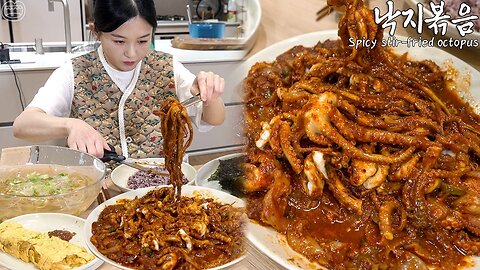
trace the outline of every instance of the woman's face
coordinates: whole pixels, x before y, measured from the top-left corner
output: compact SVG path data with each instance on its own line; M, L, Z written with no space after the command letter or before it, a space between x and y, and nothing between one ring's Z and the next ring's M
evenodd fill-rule
M134 69L137 64L141 61L150 50L150 45L153 28L147 21L142 18L137 16L124 23L114 31L110 32L103 32L99 34L99 39L102 45L104 55L108 63L114 68L120 71L129 71Z

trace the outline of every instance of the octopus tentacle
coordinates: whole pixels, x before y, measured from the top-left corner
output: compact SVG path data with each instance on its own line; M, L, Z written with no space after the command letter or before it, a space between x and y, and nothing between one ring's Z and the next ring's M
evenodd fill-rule
M326 179L328 186L329 190L331 190L335 198L343 204L349 209L354 212L358 215L362 215L362 200L357 198L352 195L342 182L339 177L335 170L330 166L326 166L326 171L328 176Z
M413 86L414 88L419 89L429 96L433 101L440 105L443 111L449 116L450 112L448 108L442 100L429 88L424 85L415 77L410 74L401 71L402 69L393 64L389 57L385 57L385 61L387 65L391 67L391 74L398 80L409 86Z
M273 181L272 173L274 168L278 166L278 161L274 159L274 155L261 152L255 152L248 155L250 161L249 163L245 163L244 168L245 179L248 179L243 186L244 191L248 193L260 191L270 186Z
M380 231L383 237L388 240L392 240L394 236L394 232L398 232L403 230L406 226L407 218L406 212L397 200L390 200L382 203L379 212L379 223ZM399 219L398 226L394 227L393 222L393 216L395 210L399 211L400 215Z
M288 222L284 215L288 204L287 200L287 196L291 193L291 181L290 176L281 169L277 167L273 172L273 177L274 181L267 193L265 195L263 201L264 206L262 210L262 220L276 229L282 232L286 230L288 226Z
M409 177L414 173L414 169L419 161L421 157L419 153L415 153L417 154L412 155L410 159L401 165L396 169L389 176L389 180L394 181L399 181L403 179L405 179Z
M361 159L385 164L402 162L410 156L416 150L413 146L395 155L387 156L376 154L369 154L364 152L357 148L343 137L332 125L329 119L329 116L334 109L338 99L335 94L328 92L322 94L316 99L309 101L315 109L307 111L304 115L305 121L308 122L307 128L317 133L320 133L332 141L338 144L345 152L354 157Z
M358 124L363 126L384 129L393 132L401 132L411 130L418 127L426 127L433 132L440 132L441 128L437 123L429 118L416 115L402 117L391 115L381 115L380 117L372 115L356 108L354 105L343 99L341 99L339 107L354 119L355 119Z
M314 197L318 197L323 194L323 190L325 183L324 179L327 175L325 167L325 161L321 152L313 152L308 155L306 159L305 159L303 172L305 176L305 181L303 181L302 185L306 193L310 196Z
M404 100L412 104L420 111L421 115L424 115L429 117L432 118L433 114L433 113L427 102L417 97L413 93L402 90L395 90L389 92L389 95L394 98L399 98Z
M296 174L300 173L303 169L302 161L298 158L290 142L290 125L284 122L280 125L280 133L279 131L280 138L280 142L283 153L289 162L293 169Z
M361 142L377 142L391 144L396 145L409 146L413 146L425 149L429 147L434 143L424 138L419 138L396 133L378 129L368 129L362 126L356 124L349 120L344 116L336 109L332 109L330 113L332 121L341 134L352 140L354 139Z
M367 189L373 189L379 186L385 182L387 178L387 176L389 172L389 167L391 166L387 165L383 164L384 165L378 165L376 173L372 176L366 179L366 180L363 184L363 186Z

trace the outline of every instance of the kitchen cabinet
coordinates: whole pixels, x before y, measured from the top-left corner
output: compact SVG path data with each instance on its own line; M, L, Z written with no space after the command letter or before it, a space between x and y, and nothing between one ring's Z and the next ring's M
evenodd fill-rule
M225 121L222 125L218 126L207 132L195 132L192 144L189 149L190 155L193 155L197 152L205 153L225 151L227 149L241 148L244 142L243 137L243 111L242 94L238 85L238 79L232 71L236 69L243 61L229 61L225 62L195 63L188 63L184 66L189 69L192 73L196 74L201 71L211 71L222 76L225 80L225 91L223 95L223 99L225 104ZM207 144L204 142L211 142Z
M226 106L232 105L236 105L242 102L242 91L237 87L241 80L236 73L232 72L234 70L244 61L240 61L219 62L197 63L187 63L183 65L194 74L196 74L201 71L211 71L222 76L225 80L225 91L223 95L223 99Z
M33 144L13 137L12 124L18 114L22 113L22 108L18 90L15 82L15 78L13 72L0 72L0 96L2 97L0 100L0 149L7 147L29 145ZM53 70L37 70L33 71L21 71L15 72L20 89L22 93L25 106L32 100L39 87L43 85ZM44 144L65 145L65 140L52 140L41 143Z
M17 115L22 112L19 90L17 88L15 80L15 75L22 93L25 106L32 100L39 87L45 83L46 79L51 74L52 70L36 70L34 71L16 71L15 74L12 72L0 72L0 80L1 84L0 93L2 97L0 100L0 123L4 123L13 122Z
M228 105L225 109L225 120L223 124L218 126L213 127L209 132L198 132L197 128L194 130L192 143L187 152L191 156L210 153L222 152L228 150L238 149L241 148L244 142L243 135L243 107L242 103L237 105Z
M9 28L8 24L5 20L1 20L0 18L0 41L4 43L9 42L10 42Z

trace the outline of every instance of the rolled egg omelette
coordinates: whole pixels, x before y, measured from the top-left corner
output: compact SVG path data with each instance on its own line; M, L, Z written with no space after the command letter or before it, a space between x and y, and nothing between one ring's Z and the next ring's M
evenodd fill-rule
M87 252L85 248L76 245L56 237L49 237L47 232L43 233L25 229L20 223L7 221L0 224L0 250L24 261L33 264L40 269L48 269L52 270L69 269L75 268L87 263L95 258L95 256Z

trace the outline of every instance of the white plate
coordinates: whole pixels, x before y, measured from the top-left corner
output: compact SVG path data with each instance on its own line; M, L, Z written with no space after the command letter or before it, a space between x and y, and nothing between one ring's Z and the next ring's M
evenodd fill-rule
M122 164L114 169L111 174L111 178L112 182L124 192L133 190L127 187L127 182L129 177L138 171L137 169L130 167L126 165ZM188 180L188 183L184 185L189 185L193 184L197 173L195 168L186 162L182 162L181 168L183 173ZM165 163L164 158L147 158L143 159L137 159L140 161L144 161L150 164L164 165Z
M152 190L163 186L154 187L142 188L126 192L112 198L97 206L89 215L86 219L83 230L84 234L86 237L86 243L88 247L97 257L110 264L118 268L127 270L132 269L121 265L108 258L98 251L97 249L90 240L92 235L91 229L93 222L97 221L100 214L107 206L115 204L118 199L133 199L136 197L142 197ZM245 205L243 201L227 193L205 187L191 186L182 186L182 196L199 195L210 198L214 198L218 202L226 204L231 204L237 207L244 207ZM246 257L242 256L224 265L207 270L217 270L229 267L239 262Z
M447 21L447 28L446 35L441 37L439 32L438 37L444 39L444 38L463 39L475 40L480 40L480 32L476 31L470 34L465 35L465 37L462 37L459 33L455 25L449 21ZM431 18L434 16L431 10L430 9L430 5L425 3L431 1L421 0L406 0L406 1L410 8L412 8L415 12L416 14L417 10L417 4L419 3L423 4L424 16L422 17L427 18ZM475 48L480 50L480 46L479 46Z
M286 241L286 237L269 227L265 227L254 223L249 223L247 231L247 239L262 252L282 266L288 269L321 269L319 266L312 263L300 254L292 250L288 245ZM245 61L236 71L239 76L246 77L251 66L256 63L262 61L271 62L280 54L286 51L296 45L302 45L308 47L314 46L320 41L324 41L328 39L338 39L336 30L326 31L314 32L290 38L272 45L260 51ZM441 66L446 60L451 61L453 66L463 74L471 74L471 85L470 89L480 89L480 72L479 72L461 60L437 48L410 48L408 50L410 56L415 59L431 59ZM469 91L473 98L480 102L480 91ZM470 269L480 269L480 257L475 257L477 266ZM406 47L398 47L395 51L402 52L407 51Z
M57 213L36 213L34 214L28 214L15 217L5 221L14 221L19 223L27 229L40 232L47 232L55 230L65 230L76 233L74 237L68 242L84 247L88 251L83 231L84 225L84 219L72 215ZM37 269L33 264L27 263L8 254L0 252L0 265L8 268L12 270L33 270ZM97 258L96 258L88 263L80 267L73 269L78 270L91 270L96 269L104 262Z
M222 189L222 188L218 181L208 181L208 179L217 169L220 163L219 161L222 160L226 160L230 159L244 155L245 154L239 153L235 153L233 154L225 155L212 160L204 164L198 171L197 175L195 179L195 185L200 186L211 188L222 191L228 193L230 193L230 191Z

